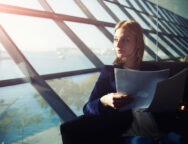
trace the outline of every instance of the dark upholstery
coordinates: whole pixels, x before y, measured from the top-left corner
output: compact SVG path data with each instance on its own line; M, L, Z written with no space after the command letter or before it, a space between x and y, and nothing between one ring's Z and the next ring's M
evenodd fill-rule
M188 68L188 63L182 62L143 62L143 65L147 67L148 65L148 68L154 65L160 67L161 69L165 68L169 68L170 70L170 76L172 76L177 73L184 69L184 68ZM187 75L186 82L184 90L184 97L183 99L185 104L187 104L188 102L188 73Z

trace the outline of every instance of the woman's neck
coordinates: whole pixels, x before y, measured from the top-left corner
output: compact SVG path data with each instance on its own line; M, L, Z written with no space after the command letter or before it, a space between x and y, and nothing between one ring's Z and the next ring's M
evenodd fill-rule
M129 58L126 58L126 60L123 66L124 68L128 68L138 70L139 68L136 62L136 59L133 57Z

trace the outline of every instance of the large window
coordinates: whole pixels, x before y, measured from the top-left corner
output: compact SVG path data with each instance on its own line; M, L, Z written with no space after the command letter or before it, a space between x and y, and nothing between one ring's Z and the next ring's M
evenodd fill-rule
M58 127L66 118L61 115L71 114L72 118L83 114L82 109L88 98L97 80L102 66L112 64L116 56L113 46L114 25L120 20L136 20L143 27L145 46L144 57L144 61L155 61L178 60L188 55L188 24L187 8L188 2L183 3L178 0L165 0L161 1L157 0L93 0L89 1L85 0L0 0L0 100L0 143L53 143L57 142L61 143L61 137ZM63 105L62 114L60 114L56 105L53 105L53 101ZM47 137L53 134L53 138Z

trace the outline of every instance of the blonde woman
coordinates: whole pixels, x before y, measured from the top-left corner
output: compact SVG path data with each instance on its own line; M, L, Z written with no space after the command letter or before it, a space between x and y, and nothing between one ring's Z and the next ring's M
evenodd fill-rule
M104 66L92 92L88 101L85 105L83 109L84 115L74 120L61 125L61 131L63 142L63 144L84 144L116 144L124 142L121 138L122 134L125 134L129 136L139 135L146 136L151 136L156 134L155 129L151 131L150 127L154 127L155 125L150 118L144 115L141 116L135 112L129 111L120 112L119 109L126 104L131 103L134 99L129 94L117 93L116 91L114 73L114 68L127 68L137 70L146 70L142 65L142 61L144 50L144 44L142 28L140 26L136 21L121 21L115 26L114 41L114 46L117 57L112 65ZM143 125L141 122L143 119ZM143 126L145 130L142 129Z

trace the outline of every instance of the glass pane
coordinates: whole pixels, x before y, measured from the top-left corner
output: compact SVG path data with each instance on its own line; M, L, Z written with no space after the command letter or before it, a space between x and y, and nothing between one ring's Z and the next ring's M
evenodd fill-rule
M167 25L171 32L171 34L177 35L176 34L176 33L174 29L172 27L173 23L172 25L170 22L163 21L163 24L164 22L166 26Z
M147 26L147 25L142 19L136 12L132 10L127 8L128 9L126 9L131 16L140 24L143 29L149 29L151 28Z
M92 14L97 20L109 22L115 23L115 22L111 17L105 10L97 1L97 0L92 1L82 0L83 3Z
M173 55L173 57L178 57L178 56L177 52L172 48L174 47L170 47L169 44L162 40L162 38L166 39L166 37L164 36L158 36L158 40L157 38L158 42L159 43L169 52L171 52L169 53ZM170 39L166 40L169 42L168 40Z
M162 16L158 15L157 10L157 6L152 5L151 3L146 1L147 2L145 2L148 6L153 12L154 15L159 17L160 19L161 17Z
M5 4L16 6L27 8L40 10L44 10L43 9L37 0L0 0L0 3Z
M143 61L154 61L155 59L145 50L144 52Z
M60 13L69 15L74 16L76 16L86 18L85 14L83 13L73 0L46 0L48 3L56 13Z
M185 18L188 18L188 14L187 16L188 10L187 8L188 2L187 0L179 1L181 0L172 0L174 1L170 0L148 0L151 1L153 3L157 4L158 2L159 6L160 6L170 11L170 12L174 12L172 13L174 16L175 18L178 14L179 15ZM177 15L174 15L175 14Z
M176 38L171 38L166 36L162 36L165 37L177 50L178 51L184 55L185 57L187 55L185 46L182 45L180 41ZM178 56L179 56L179 55L178 54Z
M159 15L161 15L161 18L166 20L169 21L171 21L167 18L169 17L166 17L165 13L164 15L164 9L162 12L162 8L159 8L158 11Z
M124 15L124 12L115 4L104 1L105 3L113 12L120 20L129 20L128 15L127 17L125 13Z
M141 0L136 0L139 2L137 3L141 3L140 4L144 9L144 11L151 15L153 15L152 11L149 10L145 3L145 1Z
M1 124L0 131L0 142L5 144L14 142L21 143L38 143L36 144L45 143L54 143L61 142L61 138L59 134L59 126L61 122L60 118L56 114L46 103L45 101L42 101L40 96L36 90L29 84L22 84L20 85L5 87L0 88L1 93L0 98L0 126Z
M142 11L140 7L138 6L136 1L134 0L130 1L132 0L128 1L133 5L133 8L139 11ZM125 0L125 1L126 1L127 0Z
M104 27L113 35L114 35L114 28L108 27Z
M183 35L182 30L181 32L178 26L173 24L174 23L170 23L169 27L170 25L174 31L175 31L176 35L180 36L184 36L184 33Z
M149 24L150 25L146 27L150 27L146 29L151 29L149 30L154 29L156 32L158 30L159 31L161 30L157 28L157 23L154 22L158 21L157 22L159 21L154 17L149 17L144 14L142 14L142 15L146 20ZM154 21L155 20L157 21Z
M119 3L126 6L130 7L130 6L127 2L126 0L118 0ZM112 0L112 1L113 1L114 0Z
M18 67L12 59L4 48L1 44L0 42L0 80L4 80L8 79L19 78L24 77L24 76Z
M24 54L29 61L39 74L45 74L61 72L68 71L77 70L81 69L94 68L94 66L82 53L78 48L53 21L46 19L37 18L13 15L4 14L0 14L0 22L13 40L17 46Z
M161 59L165 59L169 58L169 57L160 46L161 46L166 50L167 45L165 45L163 41L160 40L159 36L158 36L155 34L150 34L152 40L154 40L151 42L155 44L155 50L154 50L157 56L161 58ZM168 50L167 50L168 52L170 51Z
M48 83L53 89L65 102L77 115L82 115L83 113L82 109L83 109L84 104L87 102L90 95L98 78L99 74L100 73L95 73L91 74L86 74L78 76L75 76L64 78L53 80L49 80L47 81ZM42 97L41 99L40 97L41 101L43 101Z
M151 51L157 55L157 48L156 43L157 41L156 40L157 36L154 34L147 34L149 35L144 35L144 40L145 44ZM151 56L152 58L151 54L148 53L149 56L150 54L150 57L147 57L147 53L146 56L144 52L144 55L145 59L150 59Z
M158 29L165 33L172 34L172 33L168 27L168 25L166 25L166 24L163 20L159 20L157 21L159 26L163 28L161 30L160 28ZM165 30L162 30L163 29Z
M66 22L70 28L74 31L85 44L99 57L104 64L112 64L113 60L114 60L115 56L114 52L112 51L113 45L113 43L108 39L106 37L102 32L97 29L97 27L91 25L85 24L81 24L70 22ZM78 28L79 26L79 30Z

